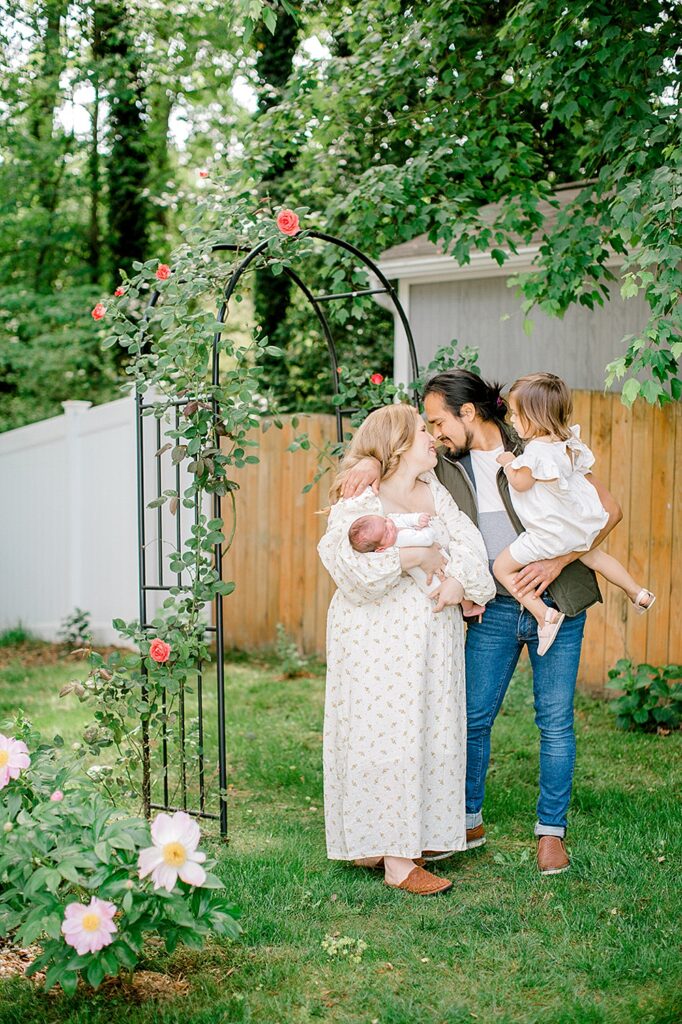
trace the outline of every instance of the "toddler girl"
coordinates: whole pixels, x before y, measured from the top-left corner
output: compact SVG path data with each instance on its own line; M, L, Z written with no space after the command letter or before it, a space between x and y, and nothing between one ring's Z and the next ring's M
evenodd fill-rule
M580 426L569 426L572 409L571 394L566 384L557 376L547 373L537 373L520 378L511 386L508 397L512 423L519 437L528 441L522 455L516 457L509 451L497 457L509 480L512 503L526 530L495 559L493 571L497 579L513 593L513 574L529 563L574 552L586 552L579 557L583 563L625 591L640 615L652 607L656 597L649 591L640 587L617 560L599 549L589 550L609 518L587 476L595 461L592 452L580 439ZM540 597L529 595L518 599L533 615L538 623L538 655L544 655L554 641L565 615L546 605Z
M376 515L362 516L351 524L348 533L349 540L354 550L363 553L384 551L393 546L400 547L429 547L436 542L435 531L429 526L431 517L428 513L392 513L386 516ZM440 587L442 580L435 575L431 584L427 584L427 575L424 570L417 566L407 571L429 597ZM479 616L484 612L485 607L464 599L461 603L462 614L466 617Z

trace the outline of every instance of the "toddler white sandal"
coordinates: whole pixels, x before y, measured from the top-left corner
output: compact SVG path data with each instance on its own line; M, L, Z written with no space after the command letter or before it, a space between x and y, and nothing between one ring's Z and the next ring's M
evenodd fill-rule
M559 629L563 622L565 617L565 613L560 613L555 621L547 618L554 610L548 608L546 614L544 626L538 628L538 656L543 656L549 650L557 636Z
M632 601L636 614L642 615L651 609L656 600L655 595L650 591L644 588L639 591L639 592L633 602ZM648 603L644 604L643 601L647 598L649 598Z

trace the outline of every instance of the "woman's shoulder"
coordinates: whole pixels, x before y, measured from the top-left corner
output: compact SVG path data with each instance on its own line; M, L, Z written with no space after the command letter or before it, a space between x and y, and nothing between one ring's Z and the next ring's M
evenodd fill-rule
M378 496L369 485L361 494L350 498L340 498L330 509L330 523L336 522L340 520L372 514L382 514L382 506Z

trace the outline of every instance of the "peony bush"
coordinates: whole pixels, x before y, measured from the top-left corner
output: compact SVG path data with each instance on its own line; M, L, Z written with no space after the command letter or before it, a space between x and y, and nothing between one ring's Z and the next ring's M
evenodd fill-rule
M26 972L46 971L46 989L59 985L67 994L75 991L80 977L95 988L106 978L135 968L143 954L146 937L158 936L171 953L179 943L199 949L208 937L218 935L236 938L240 931L235 908L221 891L224 885L212 871L213 861L198 847L201 837L199 825L186 813L159 814L152 823L121 813L101 795L81 768L77 754L66 754L58 737L53 745L44 743L26 721L15 722L12 736L0 735L0 761L8 769L0 772L0 933L23 945L39 944L42 951Z

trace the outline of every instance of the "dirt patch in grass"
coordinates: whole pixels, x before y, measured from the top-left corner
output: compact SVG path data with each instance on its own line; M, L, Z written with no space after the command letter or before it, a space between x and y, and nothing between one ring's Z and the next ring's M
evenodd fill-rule
M73 651L63 644L57 644L35 640L27 640L20 643L0 647L0 670L17 661L27 668L34 667L42 667L62 663L74 665L85 661L87 656L84 650ZM131 654L130 649L110 646L93 648L96 652L107 658L115 651L119 650L123 654Z

